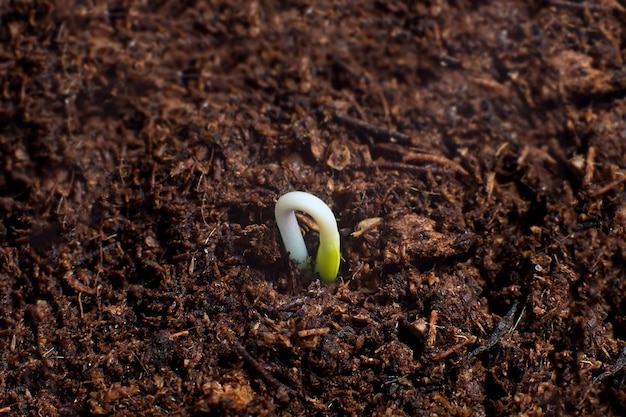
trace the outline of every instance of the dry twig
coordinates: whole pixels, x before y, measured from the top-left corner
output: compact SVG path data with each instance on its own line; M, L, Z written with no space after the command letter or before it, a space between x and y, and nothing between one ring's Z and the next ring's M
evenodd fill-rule
M255 372L263 379L275 387L284 391L292 395L296 395L297 393L295 390L287 386L278 380L272 375L237 341L233 339L232 343L235 348L237 352L248 365L252 367Z
M600 197L606 194L623 183L626 182L626 175L621 174L623 175L622 176L603 187L599 189L592 193L591 192L591 197L596 198Z
M348 116L342 115L336 112L333 115L336 121L348 126L356 128L364 132L369 134L375 138L381 140L387 140L394 139L403 143L410 144L410 137L406 135L396 131L368 123Z
M626 367L626 347L624 347L615 363L611 368L592 379L594 383L601 381L609 377L614 375Z
M510 310L502 319L497 325L488 342L483 346L477 348L468 354L470 358L490 349L498 343L506 333L514 327L515 323L514 317L517 310L517 302L514 302Z

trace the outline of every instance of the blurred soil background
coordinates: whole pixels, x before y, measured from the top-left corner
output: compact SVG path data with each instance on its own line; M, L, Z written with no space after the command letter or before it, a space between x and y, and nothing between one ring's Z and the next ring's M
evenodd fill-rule
M626 4L622 0L554 1L186 1L5 1L0 1L0 416L170 415L447 416L626 416ZM338 218L344 259L337 284L324 285L289 266L274 222L272 209L278 196L293 189L311 192L328 203ZM313 252L317 242L315 224L302 215L301 223Z

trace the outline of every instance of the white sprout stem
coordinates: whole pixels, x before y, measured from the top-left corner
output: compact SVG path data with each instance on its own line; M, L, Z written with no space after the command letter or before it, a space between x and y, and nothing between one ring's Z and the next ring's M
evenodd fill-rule
M330 244L335 241L338 244L340 238L335 217L331 210L322 200L317 197L307 193L298 191L294 191L283 195L278 200L275 206L275 214L276 220L283 242L291 260L295 262L302 268L306 267L309 255L295 215L295 211L301 211L310 215L315 221L319 227L320 246Z

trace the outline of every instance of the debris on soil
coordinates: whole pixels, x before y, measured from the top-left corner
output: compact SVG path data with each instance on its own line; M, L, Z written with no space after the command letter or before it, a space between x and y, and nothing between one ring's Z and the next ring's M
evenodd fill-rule
M5 2L0 8L0 342L0 415L40 416L132 415L507 416L626 416L624 360L626 339L626 6L623 1L540 1L312 2L142 1L89 2L39 0ZM291 190L305 190L329 202L340 227L343 260L338 283L325 285L293 268L281 246L272 213L277 197ZM314 224L302 221L311 254L318 243Z

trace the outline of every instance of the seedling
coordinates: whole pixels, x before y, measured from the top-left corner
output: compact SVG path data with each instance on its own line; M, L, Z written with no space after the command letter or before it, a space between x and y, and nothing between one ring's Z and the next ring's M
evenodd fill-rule
M319 275L322 281L329 283L336 281L340 262L340 239L335 217L329 207L320 199L310 194L303 192L295 191L283 195L278 200L275 207L275 217L283 242L291 260L295 262L301 269L306 269L309 264L309 255L295 215L295 210L304 212L312 217L318 225L320 242L315 261L315 270Z

